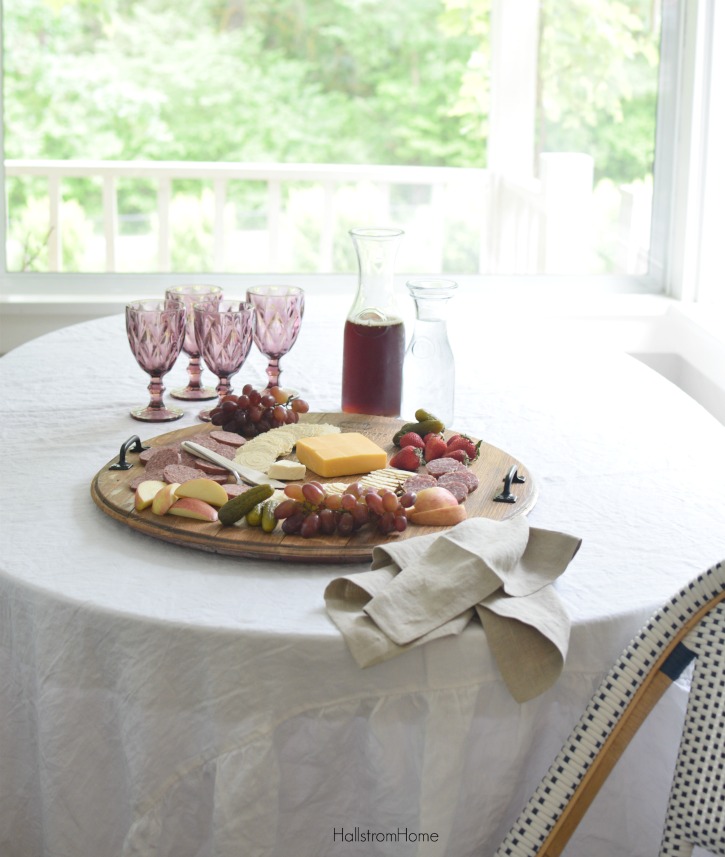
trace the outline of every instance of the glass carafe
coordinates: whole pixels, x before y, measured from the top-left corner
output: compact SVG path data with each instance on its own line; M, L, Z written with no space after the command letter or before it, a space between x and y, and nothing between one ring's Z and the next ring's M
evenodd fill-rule
M357 254L359 273L357 293L346 320L344 334L342 387L342 408L343 412L390 416L400 416L403 360L405 351L405 333L402 319L397 308L394 291L394 262L403 233L400 229L370 228L350 230L350 234Z
M433 414L449 428L454 420L455 367L454 358L447 333L446 315L447 305L458 286L455 281L444 279L417 279L406 282L407 288L415 303L416 319L411 339L405 353L402 415L405 420L413 420L415 411L421 408Z

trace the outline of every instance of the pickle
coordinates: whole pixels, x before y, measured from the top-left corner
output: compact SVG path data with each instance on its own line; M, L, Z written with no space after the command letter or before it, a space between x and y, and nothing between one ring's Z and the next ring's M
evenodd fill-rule
M271 486L267 484L254 486L238 496L231 499L218 510L218 517L221 524L229 526L235 523L243 518L258 504L269 498L274 493Z
M420 408L415 413L415 419L420 423L429 420L437 420L437 417L424 409Z
M445 429L445 425L436 418L433 417L416 423L407 423L394 435L393 442L395 446L399 446L401 438L408 432L414 432L421 436L421 438L430 433L442 433ZM415 412L420 413L421 411Z
M445 431L445 427L444 423L436 418L431 418L420 422L419 422L414 430L423 437L430 433L440 434Z
M262 503L257 503L247 514L245 518L246 522L249 526L256 527L261 526L262 520Z
M270 498L261 504L261 526L264 532L269 533L273 532L277 525L278 520L275 516L275 508L279 505L279 501L274 498Z

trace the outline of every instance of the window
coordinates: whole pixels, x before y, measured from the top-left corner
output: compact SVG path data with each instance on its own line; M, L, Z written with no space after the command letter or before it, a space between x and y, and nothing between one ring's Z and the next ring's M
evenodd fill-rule
M341 272L354 267L347 231L353 225L395 223L406 230L399 270L467 275L558 274L627 277L628 287L652 286L650 240L657 103L676 96L660 90L660 0L418 0L413 4L370 0L195 0L181 5L163 0L4 0L4 140L7 211L6 264L14 283L31 274L77 273L208 272L232 274ZM678 5L663 0L664 21L679 33Z

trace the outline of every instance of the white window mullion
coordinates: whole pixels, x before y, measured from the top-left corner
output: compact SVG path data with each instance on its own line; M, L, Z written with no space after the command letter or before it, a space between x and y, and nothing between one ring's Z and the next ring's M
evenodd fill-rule
M158 263L159 271L166 272L171 271L171 254L170 249L171 243L170 226L171 180L162 176L158 182L157 198L158 202Z
M226 179L216 179L214 183L215 214L214 219L214 269L218 272L224 271L226 266L225 253L225 213L227 189L227 183Z
M105 263L107 272L116 272L116 247L118 231L118 216L115 177L109 173L103 176L103 210L105 245Z
M62 227L60 177L56 175L48 176L49 218L48 245L48 267L51 272L62 272Z

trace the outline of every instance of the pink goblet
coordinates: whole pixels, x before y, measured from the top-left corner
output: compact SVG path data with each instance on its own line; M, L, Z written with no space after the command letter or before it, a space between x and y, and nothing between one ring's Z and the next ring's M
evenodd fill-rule
M175 300L144 299L132 302L126 306L126 329L131 350L140 367L152 377L148 387L151 397L148 406L132 409L130 413L133 418L142 421L159 422L175 420L183 416L183 410L179 408L167 408L163 401L164 388L161 379L173 366L181 351L185 329L186 309L183 303Z
M228 300L222 300L215 306L207 302L194 304L196 338L205 364L220 379L216 389L220 401L231 392L230 378L236 374L244 363L251 348L255 322L254 308L248 303ZM212 408L201 412L198 416L200 420L209 421Z
M201 382L202 369L200 351L196 341L193 308L194 303L209 301L217 305L222 296L222 289L216 286L200 285L181 285L166 290L166 298L183 301L187 309L186 330L183 346L183 350L190 358L187 370L189 377L189 381L186 387L171 390L171 396L178 399L187 400L208 400L216 397L215 388L203 386Z
M279 361L282 356L288 353L297 340L304 311L305 294L302 288L270 285L252 287L247 290L247 300L255 307L256 317L255 343L260 352L268 358L269 362L266 370L268 378L267 388L278 386L281 372Z

